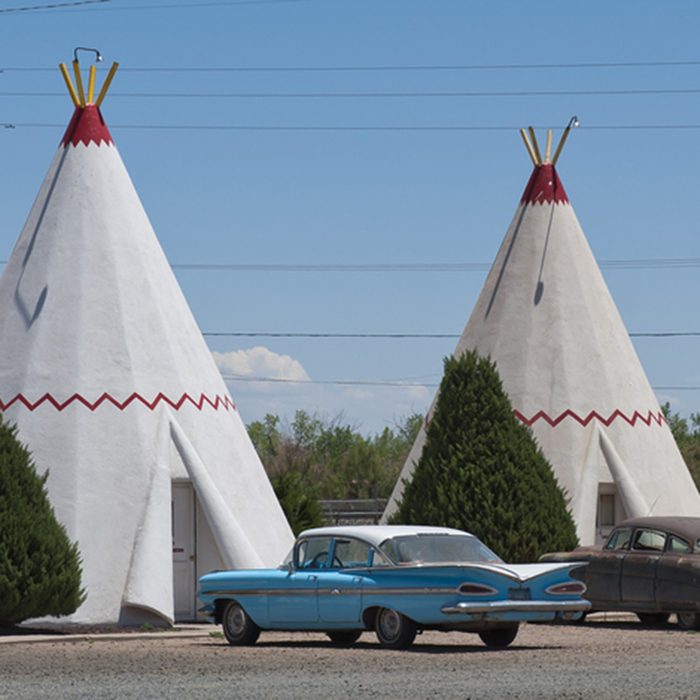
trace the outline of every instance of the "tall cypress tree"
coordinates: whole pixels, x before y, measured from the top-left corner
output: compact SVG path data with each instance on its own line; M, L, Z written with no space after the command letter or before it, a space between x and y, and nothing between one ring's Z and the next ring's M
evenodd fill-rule
M56 519L48 498L46 484L47 475L42 477L37 474L29 452L16 438L17 428L4 423L0 414L0 626L14 624L29 618L51 615L65 615L74 612L86 597L80 586L81 573L79 552L76 544L71 544L63 527Z
M444 363L445 370L434 412L427 428L425 445L410 482L406 484L402 501L392 522L448 526L466 530L476 535L506 560L512 562L535 561L543 552L566 550L577 546L577 537L564 492L558 484L552 469L528 428L516 418L497 371L495 363L470 351L457 358L447 358Z

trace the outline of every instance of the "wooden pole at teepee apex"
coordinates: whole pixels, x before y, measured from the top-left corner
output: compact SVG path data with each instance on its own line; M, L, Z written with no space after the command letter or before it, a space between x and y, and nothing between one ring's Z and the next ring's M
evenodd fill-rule
M73 85L68 71L66 65L60 62L59 67L63 77L70 96L73 102L75 107L81 107L80 102Z
M542 159L534 129L531 125L528 129L536 156L538 165L542 165Z
M95 103L98 108L99 108L106 95L115 74L119 66L119 62L113 62L106 79Z
M520 128L520 134L530 157L534 166L538 166L539 164L534 150L527 135L525 128Z
M552 160L552 165L555 166L562 151L564 145L567 139L572 127L576 128L580 125L577 117L573 116L565 128Z

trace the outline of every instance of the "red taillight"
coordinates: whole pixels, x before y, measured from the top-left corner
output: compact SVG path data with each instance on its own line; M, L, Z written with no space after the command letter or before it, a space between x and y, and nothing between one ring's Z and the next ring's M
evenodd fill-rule
M458 593L465 595L492 595L498 592L496 589L486 585L475 583L463 583L458 588Z
M587 591L586 586L582 582L574 581L554 585L546 589L546 594L559 595L581 595Z

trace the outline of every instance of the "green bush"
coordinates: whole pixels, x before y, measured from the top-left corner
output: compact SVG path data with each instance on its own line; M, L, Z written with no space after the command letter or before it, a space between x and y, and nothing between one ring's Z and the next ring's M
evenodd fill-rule
M324 512L319 502L307 488L300 473L290 471L272 477L271 481L277 497L293 532L296 536L305 529L323 526L325 522Z
M15 427L5 424L0 415L0 625L11 625L29 618L51 615L66 615L74 612L84 600L85 595L80 585L81 573L79 552L76 544L71 544L63 527L57 521L47 496L46 483L47 475L41 477L37 474L29 452L17 440Z
M537 445L529 429L516 418L509 400L503 389L495 364L472 351L458 358L448 358L435 409L427 429L426 442L411 481L406 484L402 501L391 522L447 526L467 530L477 536L508 562L535 561L543 552L567 550L578 545L575 529L564 493L557 483L551 467Z

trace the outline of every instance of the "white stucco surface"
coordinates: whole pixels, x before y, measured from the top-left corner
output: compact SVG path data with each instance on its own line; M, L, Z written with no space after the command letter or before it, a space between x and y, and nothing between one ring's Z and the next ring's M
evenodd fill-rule
M57 516L80 547L87 600L73 617L73 622L116 622L122 606L143 607L170 621L173 617L170 487L173 478L191 479L225 565L233 567L276 566L288 550L294 538L243 424L161 248L114 144L89 142L59 147L0 282L0 408L5 405L5 419L18 425L20 439L31 448L39 472L49 470L48 491Z
M669 429L625 328L571 205L565 201L523 201L517 209L476 304L454 352L455 357L472 348L494 360L515 410L530 427L568 495L582 545L594 542L599 483L615 484L626 515L700 515L700 497ZM394 511L403 491L403 480L410 478L426 440L423 427L413 447L387 507L386 517ZM435 403L426 415L429 422Z

